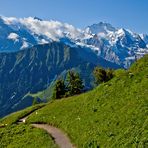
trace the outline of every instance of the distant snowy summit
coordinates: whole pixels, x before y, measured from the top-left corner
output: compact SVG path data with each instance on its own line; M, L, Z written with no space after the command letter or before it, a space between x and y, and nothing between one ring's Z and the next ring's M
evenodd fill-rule
M143 35L135 33L127 29L121 28L115 28L110 25L110 24L100 22L102 23L95 24L86 28L86 32L93 34L91 35L93 36L85 41L85 42L88 46L89 45L93 46L92 49L94 48L97 51L98 55L106 59L107 60L114 62L117 64L122 65L126 68L128 68L131 64L134 61L139 58L148 53L148 49L147 46L148 44L147 35Z
M0 52L9 52L16 51L27 48L39 44L45 44L53 41L62 42L70 46L75 47L79 46L86 47L91 49L99 56L107 60L127 68L131 65L132 62L139 58L148 53L148 35L144 34L138 34L131 31L127 29L121 28L115 28L110 24L102 22L89 26L84 29L78 29L73 26L66 23L62 23L58 21L52 21L54 20L49 21L43 20L37 17L20 18L20 19L13 17L8 17L0 16Z

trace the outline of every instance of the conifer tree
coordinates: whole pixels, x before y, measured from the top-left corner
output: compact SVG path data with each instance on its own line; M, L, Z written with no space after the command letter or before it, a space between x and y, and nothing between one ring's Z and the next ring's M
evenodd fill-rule
M60 79L56 81L54 89L52 98L55 99L59 99L65 96L65 90L66 92L65 87L64 80Z
M67 88L66 86L67 90L67 96L71 96L76 94L80 94L82 91L84 87L82 79L81 79L79 74L76 72L72 71L68 71L66 80L67 84Z

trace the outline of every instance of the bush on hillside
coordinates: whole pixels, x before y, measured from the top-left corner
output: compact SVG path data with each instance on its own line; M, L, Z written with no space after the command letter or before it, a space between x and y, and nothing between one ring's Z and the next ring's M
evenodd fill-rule
M114 77L114 71L112 69L108 69L106 70L102 68L96 67L93 72L95 78L95 82L98 86L100 83L106 82L110 80Z

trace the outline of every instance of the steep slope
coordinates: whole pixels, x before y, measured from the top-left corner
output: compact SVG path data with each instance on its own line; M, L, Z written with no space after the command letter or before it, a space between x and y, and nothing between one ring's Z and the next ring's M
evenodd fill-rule
M101 85L92 91L85 93L81 95L55 101L48 104L44 107L36 111L28 117L27 123L47 123L60 128L67 133L72 141L78 148L85 147L108 147L106 148L115 147L148 147L148 126L147 128L148 122L148 74L148 54L145 57L135 63L128 71L120 70L116 70L116 77L110 81ZM7 117L0 121L1 124L9 124L1 130L3 135L2 144L7 144L5 139L7 136L10 137L15 138L15 134L11 134L10 127L17 129L19 135L25 132L21 130L25 125L17 127L14 123L15 123L26 114L26 115L35 108L30 108L20 112L11 115ZM24 136L18 139L24 144ZM32 135L37 133L31 129ZM47 142L45 137L42 141L43 143ZM42 138L43 134L38 138ZM11 139L10 143L13 142Z
M90 50L92 49L79 47L80 48L73 48L69 46L59 42L51 42L53 43L42 45L38 45L28 49L17 52L9 53L1 53L0 56L0 96L0 116L5 115L13 111L32 105L33 97L26 97L25 95L29 93L36 93L45 89L51 85L60 75L65 75L68 69L75 69L80 72L81 76L84 78L84 82L86 86L90 89L91 87L92 77L90 77L92 71L95 65L100 65L106 67L119 68L119 66L115 64L108 62L101 58L98 58L95 53Z
M148 123L148 115L147 117L148 109L148 55L134 64L129 71L125 71L121 70L116 71L116 77L110 81L101 85L97 88L92 91L83 94L79 96L70 97L70 98L57 101L51 103L41 109L37 111L37 114L34 113L29 117L28 122L47 123L58 127L62 129L70 136L71 140L75 143L77 147L147 147L148 145L147 139L148 139L147 127Z

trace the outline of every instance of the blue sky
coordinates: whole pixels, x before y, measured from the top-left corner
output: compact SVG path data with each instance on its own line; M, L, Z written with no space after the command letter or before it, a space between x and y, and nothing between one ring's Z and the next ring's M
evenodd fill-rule
M69 23L77 27L82 28L86 27L88 25L102 21L110 23L114 26L117 27L122 27L130 29L133 31L140 33L148 33L148 0L2 0L4 1L0 1L0 14L5 16L26 17L31 16L35 16L39 17L43 19L51 19Z

